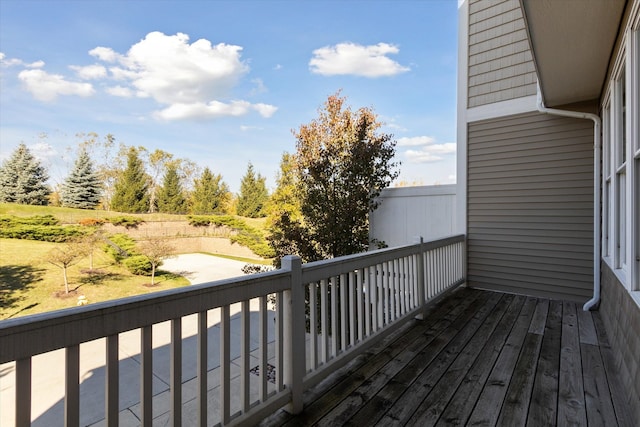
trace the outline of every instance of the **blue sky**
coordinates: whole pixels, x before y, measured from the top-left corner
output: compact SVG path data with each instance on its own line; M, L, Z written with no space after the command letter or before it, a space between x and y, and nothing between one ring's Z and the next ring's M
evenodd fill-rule
M113 134L120 143L167 151L221 174L232 190L236 191L250 161L272 187L282 153L296 150L291 130L317 117L317 111L328 96L340 90L354 109L363 106L372 107L386 125L382 130L395 136L402 180L430 185L455 182L455 159L457 0L367 1L188 1L113 0L109 1L0 0L0 159L6 159L21 141L27 144L50 169L52 183L61 182L74 158L78 133Z

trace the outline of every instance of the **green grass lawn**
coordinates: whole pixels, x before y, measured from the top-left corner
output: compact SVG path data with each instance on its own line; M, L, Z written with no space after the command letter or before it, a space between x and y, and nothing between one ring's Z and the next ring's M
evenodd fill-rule
M77 264L69 268L70 295L65 295L62 270L46 261L46 254L58 244L45 242L11 239L0 239L0 320L10 318L76 306L79 295L84 295L89 303L164 290L188 285L187 279L168 273L156 274L156 286L152 287L144 286L150 283L150 277L132 275L125 268L111 264L111 260L100 249L94 252L94 274L88 274L89 258L83 259Z

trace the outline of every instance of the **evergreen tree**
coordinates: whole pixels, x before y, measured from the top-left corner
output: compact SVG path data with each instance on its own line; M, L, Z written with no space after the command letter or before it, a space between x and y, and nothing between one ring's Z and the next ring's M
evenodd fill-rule
M31 153L23 142L18 147L12 154L10 158L5 161L0 169L0 202L8 202L33 205L47 205L49 196L52 190L45 183L49 178L45 168L41 164Z
M149 207L148 178L144 170L143 164L139 157L138 152L135 147L130 147L127 156L127 164L126 168L118 178L115 184L114 194L111 203L111 209L119 212L136 213L144 213L148 211Z
M242 180L241 185L240 192L237 203L237 214L243 216L254 218L262 217L266 216L265 207L269 197L265 182L266 178L254 172L253 165L249 162L247 171Z
M167 169L163 178L163 185L159 190L157 196L157 203L159 212L175 214L182 214L186 213L186 202L178 173L177 166L171 162L167 167Z
M93 163L85 149L81 149L73 169L63 184L60 190L60 194L62 206L75 208L88 209L94 209L100 201L102 192L101 189L101 183L96 171L94 169Z
M194 189L192 195L192 214L202 215L211 214L220 214L227 213L227 207L231 198L227 184L223 182L221 174L214 175L209 168L205 168L200 178L194 181Z

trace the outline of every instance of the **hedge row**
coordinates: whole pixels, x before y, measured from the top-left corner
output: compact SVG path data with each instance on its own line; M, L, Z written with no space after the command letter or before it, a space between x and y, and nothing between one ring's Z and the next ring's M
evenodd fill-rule
M85 235L87 230L79 226L65 226L59 225L59 221L51 215L44 215L46 216L22 217L4 216L0 217L0 238L7 238L33 240L51 242L65 242Z

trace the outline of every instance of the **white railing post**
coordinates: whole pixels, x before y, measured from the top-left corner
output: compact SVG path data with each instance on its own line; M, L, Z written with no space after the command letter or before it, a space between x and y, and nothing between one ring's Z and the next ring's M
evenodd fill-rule
M417 272L416 278L417 282L417 306L420 307L420 311L416 316L417 319L422 320L424 319L425 295L425 283L424 260L424 244L423 237L417 236L414 240L415 243L420 245L417 260L416 266Z
M291 288L284 292L284 300L285 348L284 352L285 364L284 380L291 393L291 401L287 407L287 411L294 414L300 413L303 408L303 379L305 372L306 348L305 339L305 309L304 288L302 282L301 257L288 255L282 259L282 269L290 272Z

